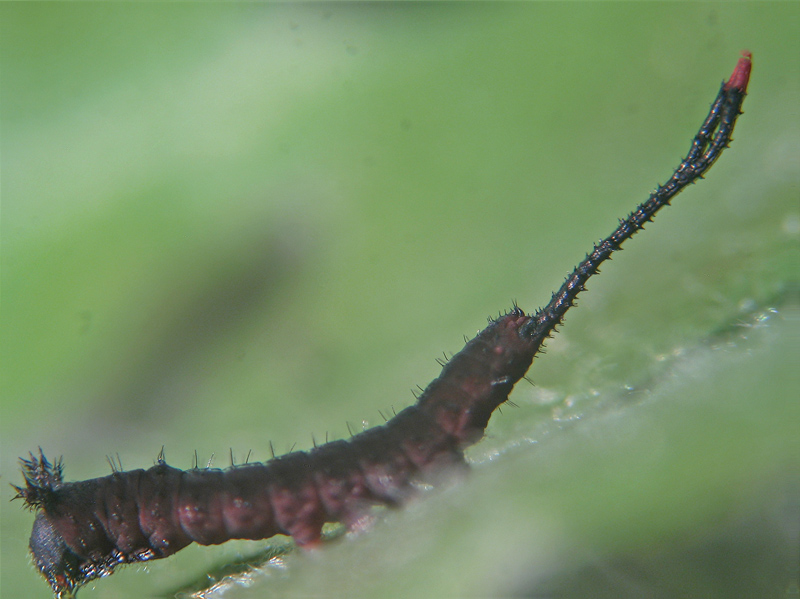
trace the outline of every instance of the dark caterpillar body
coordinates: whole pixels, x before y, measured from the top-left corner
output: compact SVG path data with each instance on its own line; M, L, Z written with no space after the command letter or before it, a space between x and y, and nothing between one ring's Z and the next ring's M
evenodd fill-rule
M300 546L311 547L319 543L324 522L341 522L352 528L376 505L400 506L415 492L415 481L435 482L439 475L466 466L462 449L479 438L494 407L505 401L512 386L526 372L535 352L532 342L517 334L520 325L531 320L518 309L491 324L446 365L441 375L420 397L418 404L404 409L384 425L364 431L350 439L330 442L306 452L292 452L265 463L236 466L228 469L192 469L184 471L168 466L161 458L151 469L116 472L106 477L64 484L61 463L51 464L42 454L23 461L27 488L18 490L28 504L39 509L30 542L35 562L60 597L86 581L111 573L115 565L167 557L193 542L206 545L221 543L231 539L264 539L280 533L291 535ZM467 397L482 409L464 410L463 397Z
M598 267L686 186L701 177L727 146L747 88L751 66L750 54L745 53L728 82L724 83L686 158L667 183L660 187L585 258L544 308L529 316L517 308L493 321L444 366L439 377L429 384L415 404L403 410L384 425L369 429L347 440L332 441L306 452L293 452L261 464L235 466L225 470L197 468L183 471L168 466L160 455L157 464L148 470L134 470L80 482L63 483L61 461L51 463L41 454L22 460L26 487L14 487L27 506L38 511L30 542L34 561L59 598L71 596L85 582L112 573L116 565L167 557L193 542L206 545L222 543L230 539L263 539L279 533L291 535L299 545L310 548L320 543L322 526L327 522L341 522L355 529L375 505L400 506L416 493L416 482L436 482L444 475L467 468L462 450L480 439L494 410L507 400L512 388L525 374L545 340L550 337Z

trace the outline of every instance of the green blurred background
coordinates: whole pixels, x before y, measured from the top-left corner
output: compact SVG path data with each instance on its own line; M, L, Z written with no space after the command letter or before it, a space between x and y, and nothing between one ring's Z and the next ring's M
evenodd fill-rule
M171 465L187 468L195 455L226 467L230 454L267 460L270 440L279 451L345 435L413 402L410 390L437 375L436 355L451 353L514 299L529 312L544 303L576 262L679 163L716 92L744 47L754 52L754 75L735 143L704 182L686 192L594 280L566 325L512 396L517 406L494 416L486 439L472 450L473 477L379 522L373 531L309 557L290 555L285 570L267 567L249 585L229 584L224 597L318 596L797 597L800 506L798 240L800 231L800 4L760 3L299 4L0 4L2 176L2 360L0 481L20 483L17 457L41 446L50 457L64 456L69 481L106 475L106 455L119 455L125 469L150 466L162 445ZM216 566L264 548L266 542L190 548L168 560L126 568L80 593L85 599L165 596ZM48 598L48 589L30 564L26 547L32 518L5 488L2 498L2 597Z

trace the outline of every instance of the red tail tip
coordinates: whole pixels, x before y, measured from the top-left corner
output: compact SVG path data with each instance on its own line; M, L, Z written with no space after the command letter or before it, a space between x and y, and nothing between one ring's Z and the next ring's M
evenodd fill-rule
M749 51L744 50L729 80L725 85L726 89L734 88L741 92L746 92L750 76L752 65L752 55Z

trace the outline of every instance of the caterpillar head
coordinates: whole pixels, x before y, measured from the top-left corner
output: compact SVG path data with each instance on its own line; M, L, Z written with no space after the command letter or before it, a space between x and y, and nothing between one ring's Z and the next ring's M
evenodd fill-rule
M67 547L63 539L52 523L44 513L39 513L35 519L30 540L30 547L34 562L37 567L55 592L57 599L69 599L74 597L74 591L83 577L79 566L80 558Z

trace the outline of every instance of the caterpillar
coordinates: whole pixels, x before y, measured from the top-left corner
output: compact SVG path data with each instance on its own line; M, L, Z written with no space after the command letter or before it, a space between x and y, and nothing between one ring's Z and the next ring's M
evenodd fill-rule
M77 482L63 482L63 460L49 461L41 451L21 460L25 486L13 486L26 507L36 512L29 546L35 564L59 599L71 597L88 581L111 574L121 564L166 558L193 542L205 545L218 544L231 539L264 539L280 533L289 535L304 549L320 545L323 523L342 522L349 530L357 527L376 505L399 507L420 491L418 482L435 483L448 474L466 470L464 449L480 440L495 409L508 400L512 388L525 375L545 341L553 335L598 267L647 223L685 187L701 178L728 146L747 90L752 64L751 53L743 52L730 78L723 83L686 156L669 179L623 220L611 235L595 245L543 308L530 315L515 305L509 312L493 320L444 365L440 374L412 404L385 423L345 439L325 443L306 452L294 451L266 462L233 466L227 469L195 468L183 471L168 465L161 453L153 468L113 472L108 476Z

